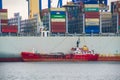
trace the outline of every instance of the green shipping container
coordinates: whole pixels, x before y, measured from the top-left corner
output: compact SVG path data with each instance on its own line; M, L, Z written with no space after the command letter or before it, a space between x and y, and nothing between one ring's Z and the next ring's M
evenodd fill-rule
M99 8L85 8L85 12L99 12Z
M51 15L51 18L62 18L63 19L64 18L65 20L66 16L67 15Z
M120 27L119 25L119 29L120 31Z

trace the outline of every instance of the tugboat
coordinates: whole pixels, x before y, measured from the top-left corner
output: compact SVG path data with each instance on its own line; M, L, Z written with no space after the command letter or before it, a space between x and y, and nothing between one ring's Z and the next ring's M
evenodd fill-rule
M71 52L66 54L65 54L61 52L54 53L44 54L39 53L35 52L21 52L21 56L23 60L23 61L28 62L28 61L32 61L36 62L37 61L42 61L40 62L45 61L97 61L98 59L98 57L99 55L95 53L94 54L94 50L89 50L89 48L85 45L81 48L79 48L80 39L78 39L76 43L76 47L75 48L71 48Z
M99 56L99 54L95 53L94 54L94 50L89 50L89 48L85 45L81 48L79 47L80 39L78 39L76 43L77 46L75 48L71 48L72 59L74 60L85 61L97 61Z

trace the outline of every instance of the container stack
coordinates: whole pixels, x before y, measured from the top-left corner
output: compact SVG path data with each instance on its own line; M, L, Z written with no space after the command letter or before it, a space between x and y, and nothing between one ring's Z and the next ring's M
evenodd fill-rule
M47 13L42 17L42 21L43 23L44 29L49 31L49 14Z
M49 30L49 15L50 17L49 13L49 9L47 8L48 9L43 9L41 13L41 19L43 23L43 25L45 28L43 29L48 30Z
M7 9L0 9L0 18L1 26L8 25L8 14Z
M0 12L0 16L1 28L1 32L4 33L17 33L18 31L18 27L15 25L8 25L8 14L7 9L1 9Z
M47 8L43 9L42 9L41 13L41 17L42 17L49 13L49 9Z
M83 10L82 5L84 4L81 3L79 4L68 4L64 6L66 8L67 14L68 28L68 33L71 34L75 34L73 33L80 34L83 32L83 19L82 8Z
M120 14L120 1L114 1L116 2L111 2L111 11L112 13L117 12Z
M9 25L8 24L8 14L7 9L0 9L0 33L3 32L4 25L5 26Z
M117 23L119 27L118 28L120 34L120 1L114 1L116 2L111 2L111 11L113 15L113 19L117 18L116 19L116 22L118 17L118 22L119 23ZM114 25L113 24L113 26L114 26ZM117 17L116 17L116 16L117 16Z
M113 27L112 24L112 14L109 12L101 12L100 14L101 18L101 22L102 26L101 24L102 28L102 33L114 33L115 32L115 28L117 27Z
M51 21L50 19L51 23L50 32L55 33L66 33L66 12L65 8L51 8L50 13L50 17Z
M0 9L2 9L2 0L0 0Z
M114 12L112 15L112 30L114 30L114 32L117 32L117 14L119 13ZM119 28L119 30L120 30L120 29Z
M99 16L100 18L99 9L99 5L97 1L97 0L96 1L92 1L88 2L85 4L84 4L85 18L85 33L89 34L92 33L99 33L100 31L100 25L99 27L100 23Z
M37 21L34 17L33 19L23 20L19 23L21 23L21 32L24 33L34 34L36 32L37 28Z

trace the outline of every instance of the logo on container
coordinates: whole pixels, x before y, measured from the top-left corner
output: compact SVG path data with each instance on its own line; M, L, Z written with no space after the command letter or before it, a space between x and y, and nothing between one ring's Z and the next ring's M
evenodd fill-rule
M56 12L56 14L60 14L60 12Z

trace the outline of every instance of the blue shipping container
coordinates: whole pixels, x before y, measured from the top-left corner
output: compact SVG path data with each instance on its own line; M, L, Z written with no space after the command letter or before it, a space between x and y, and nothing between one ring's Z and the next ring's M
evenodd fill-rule
M107 5L108 1L108 0L99 0L99 4L103 4L103 1L105 5Z
M99 1L99 4L103 4L103 1L106 6L107 4L107 2L108 0L73 0L71 1L75 3L84 2L86 4L98 4L98 1Z
M94 1L98 1L96 0L73 0L71 1L76 3L77 2L83 2Z
M85 2L83 3L85 4L98 4L98 1L87 1Z
M100 27L98 26L85 26L85 33L89 34L92 33L99 33L100 31Z
M50 14L53 15L66 15L66 12L64 11L51 11Z
M2 0L0 0L0 9L2 9Z

